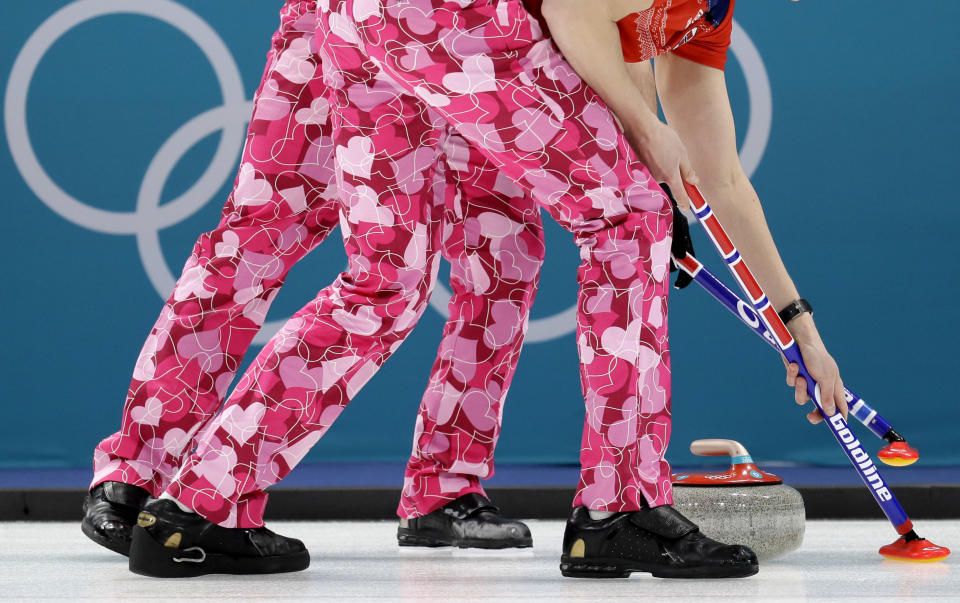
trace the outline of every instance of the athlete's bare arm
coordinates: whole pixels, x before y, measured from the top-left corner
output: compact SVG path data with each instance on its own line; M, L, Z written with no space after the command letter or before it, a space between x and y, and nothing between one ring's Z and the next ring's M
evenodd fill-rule
M723 71L668 54L656 58L655 72L656 86L668 124L676 130L687 149L690 160L700 179L700 187L776 309L781 309L800 296L780 257L767 225L759 199L739 161L736 144L735 128ZM829 415L838 407L846 417L847 406L837 365L824 346L810 314L805 313L790 321L788 327L798 342L805 364L821 387L824 409ZM808 401L804 380L796 377L796 364L788 367L787 382L796 387L795 398L801 405ZM820 422L819 414L815 411L807 415L811 422Z
M650 111L656 114L658 110L656 86L651 61L643 61L636 63L625 63L627 69L631 79L640 93L640 97Z
M583 0L543 0L542 13L548 25L553 39L573 68L600 96L621 121L625 135L652 176L659 182L666 182L678 197L678 203L685 207L690 204L683 190L681 180L696 183L697 178L690 166L685 149L677 134L662 122L646 104L637 102L643 93L635 85L623 60L616 21L627 14L648 8L653 0L606 0L602 2L587 2Z

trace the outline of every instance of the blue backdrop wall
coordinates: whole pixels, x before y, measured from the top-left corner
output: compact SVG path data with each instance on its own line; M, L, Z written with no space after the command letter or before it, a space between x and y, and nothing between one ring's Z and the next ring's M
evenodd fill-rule
M0 70L4 84L4 119L0 160L3 207L3 318L0 466L84 466L98 440L117 428L127 382L142 343L197 234L213 226L233 179L251 96L258 83L280 1L81 0L5 3L0 31ZM801 292L815 303L819 325L848 382L919 448L928 464L958 464L955 327L954 308L959 292L956 246L960 208L956 193L960 53L953 36L942 35L936 23L960 23L960 3L874 0L866 13L862 2L742 0L728 78L746 163L766 208L775 236ZM845 463L825 427L808 427L783 384L782 366L770 350L694 286L673 296L671 304L675 421L671 459L688 464L687 443L697 437L732 437L744 441L760 459L831 464ZM583 414L571 322L562 318L574 299L577 255L568 235L548 224L548 258L534 314L536 322L506 406L499 462L576 462ZM402 460L408 453L416 410L442 325L442 315L430 309L416 331L307 458L317 460ZM269 316L282 320L329 282L345 263L336 237L295 268ZM722 270L699 233L701 254L718 273Z

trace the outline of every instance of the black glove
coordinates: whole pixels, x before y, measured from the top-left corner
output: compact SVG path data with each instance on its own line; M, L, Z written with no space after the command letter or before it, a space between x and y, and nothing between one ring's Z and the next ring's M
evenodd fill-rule
M680 210L669 188L665 183L660 183L661 187L670 200L673 207L673 236L671 248L671 256L678 258L684 258L689 253L693 258L695 255L687 219ZM675 263L671 257L671 272L678 271L679 273L674 283L675 289L683 289L694 280L685 272L678 269Z

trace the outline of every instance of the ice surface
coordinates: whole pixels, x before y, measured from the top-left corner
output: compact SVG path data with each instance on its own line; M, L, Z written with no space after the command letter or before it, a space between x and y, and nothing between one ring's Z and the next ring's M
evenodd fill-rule
M685 581L657 579L641 574L618 580L563 579L558 568L563 521L530 521L535 546L532 552L518 553L401 549L395 543L395 522L276 522L268 526L278 532L303 539L312 553L312 565L306 572L268 576L214 576L172 580L148 579L128 572L124 558L94 544L81 534L78 523L0 523L0 597L27 600L55 599L184 600L276 600L321 599L328 601L598 601L650 599L671 601L822 600L864 601L869 600L960 600L960 570L956 570L956 556L939 563L918 564L888 561L879 556L876 549L897 537L890 524L880 521L808 521L804 543L798 551L761 565L760 574L746 579ZM917 533L960 554L960 521L917 521Z

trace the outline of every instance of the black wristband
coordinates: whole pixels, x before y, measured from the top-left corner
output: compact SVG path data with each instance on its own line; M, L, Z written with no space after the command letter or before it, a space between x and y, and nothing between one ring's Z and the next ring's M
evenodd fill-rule
M803 313L808 313L813 314L813 309L810 303L803 297L793 301L777 313L784 324L786 324L793 319Z

